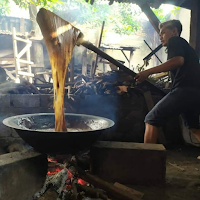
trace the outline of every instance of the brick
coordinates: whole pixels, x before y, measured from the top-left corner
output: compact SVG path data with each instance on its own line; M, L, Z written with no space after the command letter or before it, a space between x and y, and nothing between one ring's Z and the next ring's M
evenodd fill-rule
M117 142L99 141L95 143L91 149L91 156L92 170L94 174L105 180L109 182L118 182L124 184L130 184L153 185L162 185L165 183L166 165L166 152L164 146L159 144L149 144L137 143Z
M34 94L35 95L25 94L21 94L19 95L11 95L11 105L14 107L28 108L35 107L40 107L40 95Z
M10 107L10 95L6 94L0 94L0 107L5 107L3 108L7 107Z
M0 158L0 200L22 200L33 199L31 198L36 192L40 191L45 181L46 174L47 170L47 160L46 156L36 152L30 150L25 152L15 152L7 154L1 155Z

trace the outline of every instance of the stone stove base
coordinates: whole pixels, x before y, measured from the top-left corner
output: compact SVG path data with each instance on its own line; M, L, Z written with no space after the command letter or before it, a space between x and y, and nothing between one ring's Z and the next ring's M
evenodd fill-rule
M47 159L46 155L38 153L31 149L32 150L28 150L21 152L16 152L0 155L0 200L27 200L31 199L34 194L41 189L45 181L47 170Z

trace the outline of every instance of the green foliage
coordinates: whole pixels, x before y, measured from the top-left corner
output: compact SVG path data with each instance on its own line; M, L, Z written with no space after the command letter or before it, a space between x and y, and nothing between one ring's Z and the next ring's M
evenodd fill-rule
M48 7L46 8L51 7L54 5L58 3L62 3L62 1L58 0L12 0L17 4L15 5L19 5L19 7L27 9L29 7L30 3L34 4L36 6L43 7Z
M108 5L108 2L99 0L96 0L93 5L91 5L84 0L63 0L64 4L57 7L58 8L54 11L68 21L72 22L76 22L80 24L88 24L92 27L101 27L103 21L107 22L106 23L106 28L108 28L119 34L124 34L128 35L133 34L137 31L141 29L141 27L140 23L137 18L137 17L141 12L140 8L136 13L135 8L136 6L132 4L120 3L118 3L114 2L113 5Z
M173 10L171 12L173 15L177 15L179 13L180 9L180 7L176 7L176 5Z
M62 4L62 1L58 0L13 0L17 6L18 5L21 8L29 9L28 8L30 4L31 3L35 5L35 6L49 8L47 9L54 8L52 7L59 3L60 4ZM9 0L0 0L0 15L4 16L9 14L10 12L10 7Z
M161 8L156 9L152 8L152 10L156 16L157 16L161 23L167 20L167 16L163 14L163 9Z
M0 0L0 15L4 16L8 14L9 14L10 10L9 4L9 0Z
M152 8L153 11L156 16L157 16L161 23L167 20L168 16L169 15L164 15L163 13L163 9L161 8L156 9ZM171 14L176 15L179 13L180 9L180 7L178 7L174 6L173 10L170 12Z

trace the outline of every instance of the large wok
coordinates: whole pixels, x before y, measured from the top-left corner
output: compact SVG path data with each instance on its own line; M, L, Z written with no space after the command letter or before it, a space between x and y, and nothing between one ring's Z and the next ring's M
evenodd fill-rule
M54 113L40 113L36 114L19 115L7 118L3 120L3 124L16 130L20 137L27 143L33 147L38 151L44 153L69 153L74 154L83 149L88 148L96 141L102 132L102 131L111 127L114 125L114 121L104 118L90 115L78 114L65 114L66 122L67 122L68 132L55 132L54 128L55 126L55 117ZM76 131L78 132L71 132Z

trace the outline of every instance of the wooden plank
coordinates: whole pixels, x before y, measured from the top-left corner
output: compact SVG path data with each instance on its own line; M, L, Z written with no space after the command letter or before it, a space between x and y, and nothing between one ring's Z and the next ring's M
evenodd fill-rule
M25 51L26 49L26 54L27 60L28 62L31 62L31 58L30 47L32 46L32 42L30 43L28 43L24 49ZM27 64L28 69L28 73L31 74L32 74L32 71L31 64L29 64L31 63ZM31 78L35 76L33 75L34 76L29 76L29 82L32 83L33 83L33 78ZM26 32L25 35L26 39L30 42L28 38L28 32Z
M105 24L105 21L103 21L101 30L99 40L98 48L100 48L101 45L103 32ZM93 70L92 74L93 72L92 77L96 76L95 75L96 69L97 69L98 59L98 55L97 53L96 58Z
M114 186L120 189L126 191L124 192L129 192L130 193L134 196L138 197L140 200L144 195L145 194L132 188L130 188L117 182L115 182Z
M21 63L33 65L31 64L35 64L33 62L21 59L15 59L17 60Z
M85 49L82 54L82 73L85 77L87 74L87 49Z
M31 41L17 37L15 37L15 40L23 42L28 44L33 42L31 42Z
M190 44L196 51L199 57L200 55L200 19L199 21L200 17L200 1L198 0L194 0L190 3L192 4L191 17L190 34Z
M25 19L24 18L20 18L20 31L21 33L25 33Z
M12 40L13 38L13 47L15 62L15 66L16 74L16 78L15 82L18 83L20 83L20 78L19 77L18 70L20 70L20 63L18 59L17 58L18 53L17 40L15 39L16 37L16 30L14 27L12 31L13 31Z
M34 74L27 72L22 71L18 71L18 74L21 75L30 77L34 77Z
M133 195L132 194L132 193L122 190L121 190L110 183L96 176L84 171L80 169L78 169L78 170L80 177L81 178L86 181L101 189L105 190L109 197L113 198L111 199L122 200L138 200L140 199Z
M4 65L0 63L2 68L11 68L15 67L15 65L11 63L11 60L9 64L4 64ZM40 64L41 65L35 64L34 64L30 67L35 68L44 68L44 65ZM23 63L19 65L22 67L24 67L28 65Z
M156 15L154 13L151 9L149 5L147 4L149 3L140 4L140 3L138 4L147 17L154 28L157 32L158 33L160 32L159 27L160 22Z
M0 64L3 65L10 65L15 63L15 59L13 58L0 58Z
M9 77L13 80L15 81L17 79L13 76L12 72L8 71L10 70L5 69L6 73L8 76Z
M30 47L33 46L29 43L27 44L26 45L18 54L17 57L19 60L29 49L30 51Z
M133 52L135 51L131 50L130 49L130 53L129 64L129 68L131 68L131 65L133 61Z

